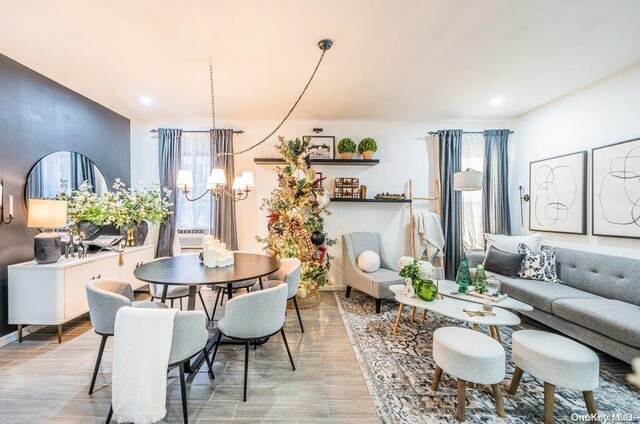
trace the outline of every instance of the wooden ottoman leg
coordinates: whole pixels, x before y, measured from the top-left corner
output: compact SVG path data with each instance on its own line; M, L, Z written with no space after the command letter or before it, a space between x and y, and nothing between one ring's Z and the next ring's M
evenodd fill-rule
M395 334L397 331L397 329L401 319L403 308L404 304L400 303L398 308L398 312L397 316L392 332Z
M555 386L549 383L545 382L544 385L544 420L545 424L553 424L553 412L554 406Z
M465 421L465 412L466 390L467 382L458 378L457 383L457 417L459 421Z
M503 400L501 392L501 384L499 383L491 385L493 393L495 400L497 413L499 417L503 417L504 418L506 416L504 408Z
M584 391L583 394L585 401L588 413L591 414L596 414L597 412L594 396L592 391Z
M509 390L509 394L511 395L515 395L520 383L523 373L522 369L516 366L515 370L514 371L511 384Z
M434 377L432 384L432 387L431 387L433 391L437 391L440 381L442 373L442 369L438 366L436 366Z

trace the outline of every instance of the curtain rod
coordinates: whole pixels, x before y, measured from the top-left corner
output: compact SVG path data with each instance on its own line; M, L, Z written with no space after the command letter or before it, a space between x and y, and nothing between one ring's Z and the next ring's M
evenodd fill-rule
M484 134L484 131L463 131L463 134ZM437 131L431 131L427 133L430 135L436 135L437 133ZM509 133L509 134L513 134L515 132L510 130Z
M188 133L208 133L211 131L209 130L184 130L181 132ZM233 133L236 134L242 134L245 132L242 130L233 130ZM149 131L152 133L157 133L158 131L157 129L153 129Z

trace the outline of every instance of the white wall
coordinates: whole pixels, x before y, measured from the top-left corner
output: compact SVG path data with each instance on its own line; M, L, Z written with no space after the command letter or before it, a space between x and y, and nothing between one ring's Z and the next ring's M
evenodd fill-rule
M591 232L591 148L640 137L640 65L636 65L575 93L524 115L512 121L508 126L516 132L512 135L510 170L510 186L512 221L515 231L520 229L520 207L518 201L518 181L520 180L528 192L529 182L529 162L583 150L589 150L588 199L588 218L587 233ZM640 258L640 240L584 235L573 235L544 233L548 244L564 247L575 248L608 254ZM525 205L525 227L528 227L528 205Z
M312 128L319 127L324 129L323 135L336 136L336 142L345 136L358 141L367 136L374 137L378 142L379 149L376 156L381 161L379 165L371 167L347 166L332 166L317 167L317 171L327 176L325 187L333 187L333 178L338 177L359 177L361 184L367 185L367 196L371 197L379 192L404 192L408 194L407 182L410 177L414 183L414 196L426 196L432 194L436 173L437 150L435 143L424 139L429 131L446 128L460 128L470 131L504 127L505 122L442 122L426 123L347 121L288 121L278 133L288 139L312 134ZM341 284L341 250L340 235L355 231L372 231L382 233L387 252L396 260L401 256L409 253L409 206L400 204L378 204L334 203L329 206L333 214L326 218L326 228L330 236L339 239L339 244L331 249L330 253L335 256L332 272L337 284ZM250 170L255 173L256 187L248 199L237 204L239 241L240 250L258 250L262 247L255 241L255 235L266 235L267 229L265 213L258 209L263 198L267 197L276 186L274 168L255 165L252 158L266 155L263 148L236 157L236 174L243 170ZM160 127L176 127L186 129L205 129L210 127L209 120L182 120L157 122L132 122L131 167L131 181L158 181L157 150L157 141L151 139L149 130ZM276 122L256 121L233 122L221 120L217 126L245 130L244 135L236 135L234 143L236 151L257 142L275 127ZM425 210L431 205L423 201L415 204L416 210Z

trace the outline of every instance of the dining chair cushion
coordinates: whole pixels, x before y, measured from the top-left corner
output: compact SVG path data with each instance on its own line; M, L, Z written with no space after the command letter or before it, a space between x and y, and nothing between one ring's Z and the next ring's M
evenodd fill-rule
M171 350L169 363L172 364L183 361L188 358L202 351L206 344L208 339L207 320L207 315L201 311L179 311L176 315L174 321Z
M288 287L281 284L281 286L253 292L233 298L227 302L224 317L218 321L218 327L223 334L232 338L245 339L256 339L268 336L279 331L284 324Z

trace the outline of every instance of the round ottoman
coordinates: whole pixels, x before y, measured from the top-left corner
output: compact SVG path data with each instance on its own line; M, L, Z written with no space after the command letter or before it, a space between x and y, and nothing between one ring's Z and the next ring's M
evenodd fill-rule
M501 344L492 338L479 332L464 328L452 327L444 327L436 330L433 335L433 357L437 366L432 387L436 391L443 371L457 380L458 397L457 416L460 421L465 421L465 399L467 382L491 385L496 402L497 413L501 417L505 416L500 387L505 375L505 351Z
M512 334L512 356L516 367L509 393L515 394L521 379L523 371L544 382L545 423L553 423L553 408L555 387L559 386L567 389L583 391L588 413L595 414L596 409L592 391L599 386L599 358L592 350L577 342L559 335L535 330L522 330Z

